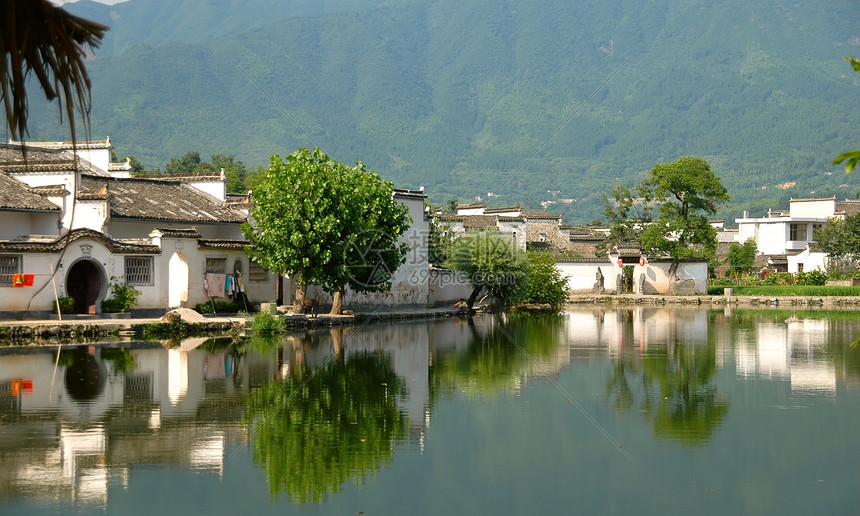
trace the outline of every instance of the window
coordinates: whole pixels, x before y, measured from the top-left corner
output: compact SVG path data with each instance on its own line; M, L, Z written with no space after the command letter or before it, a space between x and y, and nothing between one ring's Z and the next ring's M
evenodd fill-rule
M21 272L21 255L0 255L0 287L9 287L13 286L13 275Z
M799 263L797 264L798 272L803 272L804 268L804 264L803 263Z
M789 241L807 241L807 224L801 224L791 223L790 226L790 230Z
M257 282L264 281L268 280L268 271L263 267L255 262L251 261L249 267L249 273L248 277L249 281L253 281Z
M212 273L221 274L225 273L226 267L226 258L206 258L206 273Z
M153 285L153 258L149 256L127 256L125 259L125 281L130 285Z

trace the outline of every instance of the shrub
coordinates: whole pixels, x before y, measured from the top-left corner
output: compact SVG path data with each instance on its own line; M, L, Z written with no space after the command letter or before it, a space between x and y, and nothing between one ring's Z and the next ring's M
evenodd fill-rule
M252 332L259 336L269 336L281 334L285 331L286 326L283 320L279 315L277 311L277 303L270 303L268 311L262 311L255 313L252 317L250 327Z
M137 300L141 292L123 281L123 277L113 277L109 286L113 297L102 301L102 312L107 313L119 313L126 312L131 308L137 305Z
M563 277L555 265L556 259L550 251L532 250L527 252L527 268L521 300L523 303L548 304L554 307L560 306L568 299L567 284L567 278Z
M74 298L70 297L61 297L57 300L59 301L60 313L65 314L69 314L74 312ZM56 313L57 308L55 303L52 310Z

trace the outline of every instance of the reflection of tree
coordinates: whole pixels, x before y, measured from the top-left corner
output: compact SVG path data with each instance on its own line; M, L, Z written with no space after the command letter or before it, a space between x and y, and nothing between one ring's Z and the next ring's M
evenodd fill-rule
M481 396L493 396L500 392L513 390L518 384L520 379L534 370L534 363L540 363L542 368L553 368L558 364L541 364L548 358L554 356L558 345L563 319L556 315L521 315L511 314L506 321L497 320L486 332L481 332L471 323L472 334L464 351L457 353L449 353L433 359L430 375L433 390L456 389Z
M714 429L719 426L728 412L729 403L717 393L713 378L717 370L716 359L716 347L710 338L707 346L676 343L662 349L650 350L640 359L627 352L619 358L607 383L607 399L619 413L639 410L652 422L655 433L659 436L674 438L692 443L704 442L709 439Z
M349 480L360 482L364 475L373 473L392 458L393 443L407 436L408 423L397 407L397 398L405 393L405 383L395 375L388 356L369 354L350 358L344 363L332 361L317 370L309 371L299 369L294 376L266 384L252 391L247 401L244 422L253 432L254 459L265 467L270 490L274 493L284 491L296 502L322 502L329 493L336 492L343 483Z
M129 349L124 347L116 348L105 347L101 349L100 355L102 360L113 362L113 372L115 375L121 373L125 374L133 372L136 366L134 358Z

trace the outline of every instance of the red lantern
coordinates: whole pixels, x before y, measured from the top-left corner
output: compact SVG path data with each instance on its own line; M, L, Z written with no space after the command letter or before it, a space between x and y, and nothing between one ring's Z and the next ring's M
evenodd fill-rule
M623 259L621 258L619 258L617 264L618 262L618 266L623 268Z
M644 266L645 264L645 260L644 256L641 256L639 260L639 264L640 266Z

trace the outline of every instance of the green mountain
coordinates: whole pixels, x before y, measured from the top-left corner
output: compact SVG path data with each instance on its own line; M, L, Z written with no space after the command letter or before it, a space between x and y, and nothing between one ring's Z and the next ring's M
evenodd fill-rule
M339 1L213 0L133 0L112 6L83 2L68 5L68 10L112 25L111 33L88 65L93 81L92 135L113 137L119 156L133 155L151 169L193 149L205 157L215 153L233 154L247 165L267 164L270 156L316 145L343 163L361 161L402 187L425 187L433 203L481 198L495 205L546 206L570 223L585 223L602 216L601 194L618 181L639 181L656 163L694 154L709 161L734 199L721 215L732 220L744 209L760 214L769 207L787 207L788 197L831 196L855 198L860 182L829 163L839 153L860 147L860 78L842 58L860 54L859 4L855 1L787 3L776 0L727 1L655 0L616 2L553 0L343 0ZM58 125L57 107L31 102L32 138L63 139L68 130Z

